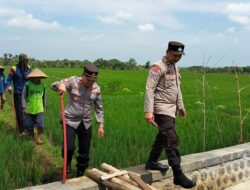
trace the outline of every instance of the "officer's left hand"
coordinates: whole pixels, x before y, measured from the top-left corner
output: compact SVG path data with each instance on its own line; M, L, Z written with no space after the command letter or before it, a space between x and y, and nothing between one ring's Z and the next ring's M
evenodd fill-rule
M99 127L98 132L98 138L101 138L99 139L103 138L104 134L104 127Z
M186 109L184 108L182 109L180 109L179 112L180 117L181 117L185 118L187 114L186 111Z

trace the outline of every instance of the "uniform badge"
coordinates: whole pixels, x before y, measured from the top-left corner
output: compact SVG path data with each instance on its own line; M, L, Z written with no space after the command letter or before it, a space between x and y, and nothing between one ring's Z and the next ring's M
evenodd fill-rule
M74 96L73 99L74 101L78 101L78 97L76 96Z
M155 78L159 76L160 68L159 66L155 65L151 67L150 72L149 74L151 78Z

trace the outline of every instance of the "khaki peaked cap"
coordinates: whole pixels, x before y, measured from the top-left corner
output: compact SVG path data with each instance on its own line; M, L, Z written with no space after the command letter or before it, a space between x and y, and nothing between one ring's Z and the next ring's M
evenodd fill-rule
M38 69L36 69L32 70L32 71L27 77L28 79L33 78L48 78L48 77L45 73Z

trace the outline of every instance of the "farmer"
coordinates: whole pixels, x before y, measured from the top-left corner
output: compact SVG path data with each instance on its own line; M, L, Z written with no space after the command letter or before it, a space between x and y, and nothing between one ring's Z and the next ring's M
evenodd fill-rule
M98 133L98 137L101 138L104 136L104 122L102 104L100 88L96 82L98 74L98 69L94 64L89 64L84 66L84 70L81 77L71 77L52 84L52 89L59 91L61 95L67 91L69 94L69 99L67 107L65 109L66 128L67 136L67 173L71 173L71 163L73 155L75 148L75 140L76 134L78 137L78 142L79 146L77 160L77 177L83 176L85 170L88 166L89 159L89 151L91 142L92 126L92 109L94 108L95 112L96 120L99 125Z
M180 165L181 161L180 155L178 149L178 138L175 127L175 120L177 111L181 117L186 117L186 111L183 102L180 86L180 76L178 68L176 64L184 54L184 46L182 43L174 41L169 41L168 48L166 51L166 55L160 60L152 65L147 81L146 88L146 94L144 107L145 117L146 121L158 127L158 133L156 137L150 153L149 158L145 166L145 169L150 170L168 171L168 166L162 164L157 161L164 148L168 156L168 164L172 167L174 178L174 185L180 185L185 188L192 188L197 184L186 177L183 173Z
M1 100L0 111L3 111L5 100L6 102L5 90L6 86L6 82L5 78L4 71L5 70L3 66L0 66L0 96Z
M17 123L19 127L19 133L22 134L23 134L24 130L24 125L26 121L25 118L25 116L22 109L22 92L25 84L27 80L27 75L30 74L31 70L30 66L28 64L28 56L25 54L21 53L19 56L19 62L14 67L13 65L9 71L7 81L7 89L9 93L12 93L12 88L11 86L13 81L14 91L14 103L16 114L17 119Z
M28 127L32 139L35 139L34 129L36 126L37 132L37 144L40 145L43 143L42 136L42 134L44 126L44 109L46 104L45 93L45 84L41 82L41 79L47 78L47 75L42 72L42 71L38 69L34 69L26 78L30 80L25 84L23 91L22 102L22 108L24 112L28 116L27 119L30 119L31 126Z

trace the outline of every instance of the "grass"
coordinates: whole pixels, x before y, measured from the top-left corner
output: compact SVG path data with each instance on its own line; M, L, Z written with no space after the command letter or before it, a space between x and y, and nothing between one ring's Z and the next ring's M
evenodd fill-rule
M6 94L8 99L8 104L7 102L4 108L5 112L0 112L0 141L4 143L0 147L0 188L5 190L31 186L48 182L60 180L60 171L62 167L63 162L60 156L60 148L52 146L48 139L44 135L44 144L41 146L36 145L29 136L19 136L16 131L15 124L15 119L13 119L13 114L11 106L9 94Z
M24 187L40 183L42 175L40 165L41 159L34 154L34 144L29 142L29 138L25 137L20 138L14 133L5 129L2 122L0 125L0 138L1 142L4 142L4 146L0 146L0 177L1 181L0 185L0 189L14 189L18 187Z

